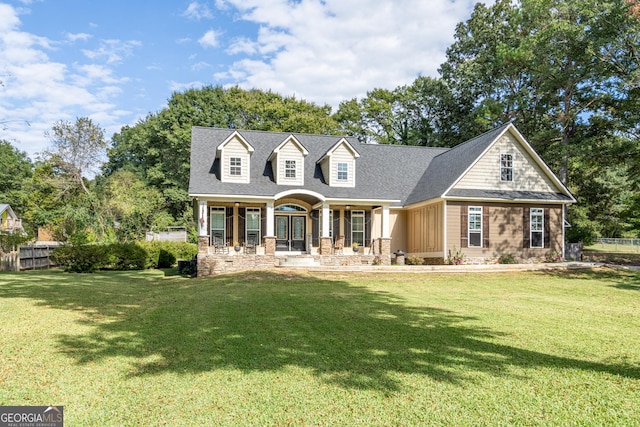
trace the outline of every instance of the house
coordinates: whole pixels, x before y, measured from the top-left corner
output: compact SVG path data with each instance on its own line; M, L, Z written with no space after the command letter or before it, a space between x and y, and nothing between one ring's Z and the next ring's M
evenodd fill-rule
M196 127L192 129L191 163L189 193L194 199L194 207L199 229L198 275L205 275L251 268L268 268L283 261L282 255L305 254L317 263L336 265L372 263L390 264L393 254L402 249L407 256L421 257L442 264L452 252L461 251L472 262L490 262L507 253L521 260L534 260L564 253L565 208L576 200L537 154L512 123L508 123L452 148L442 148L365 144L351 137Z
M0 232L7 233L13 233L16 231L23 231L21 220L18 218L12 209L9 204L0 204Z

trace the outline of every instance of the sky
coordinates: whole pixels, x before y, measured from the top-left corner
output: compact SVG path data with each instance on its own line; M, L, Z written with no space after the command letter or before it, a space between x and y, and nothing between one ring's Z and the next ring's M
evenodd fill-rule
M456 24L469 19L475 0L215 0L205 1L127 0L92 1L82 0L0 0L0 139L7 140L33 158L51 146L46 133L58 121L74 121L78 117L89 117L104 130L108 139L126 125L132 125L165 107L173 92L210 85L232 86L262 89L332 107L335 112L340 102L365 95L374 88L392 88L410 83L419 76L437 76L437 69L445 59L446 48L452 43Z

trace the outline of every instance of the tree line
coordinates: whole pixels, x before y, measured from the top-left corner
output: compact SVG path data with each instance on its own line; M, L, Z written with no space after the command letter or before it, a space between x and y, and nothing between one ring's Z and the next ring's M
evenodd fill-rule
M101 128L87 118L55 123L49 134L52 149L33 162L5 141L0 143L0 199L12 205L31 227L48 227L58 239L84 241L128 241L142 238L145 231L178 224L193 227L191 202L187 193L191 126L205 126L272 131L352 135L367 143L451 147L508 121L512 120L579 202L568 210L570 240L592 241L596 237L640 236L640 190L638 186L640 170L640 6L636 0L498 0L491 7L478 3L467 21L459 23L437 77L418 77L410 84L391 89L373 88L364 96L343 101L334 113L328 105L321 105L267 91L215 86L172 93L166 107L131 126L125 126L107 142ZM88 173L100 164L101 169Z

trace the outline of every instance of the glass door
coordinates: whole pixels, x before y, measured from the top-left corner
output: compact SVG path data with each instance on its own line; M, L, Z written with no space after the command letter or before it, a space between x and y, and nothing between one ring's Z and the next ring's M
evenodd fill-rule
M276 242L276 251L289 251L289 216L275 216Z
M305 236L306 216L291 216L291 227L292 233L291 246L291 250L298 251L305 251Z

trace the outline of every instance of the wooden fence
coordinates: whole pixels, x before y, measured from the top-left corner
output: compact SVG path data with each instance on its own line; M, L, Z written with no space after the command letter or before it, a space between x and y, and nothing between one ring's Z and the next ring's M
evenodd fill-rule
M58 245L24 245L19 247L19 251L14 251L0 255L0 271L16 271L52 268L58 266L51 260L51 256Z

